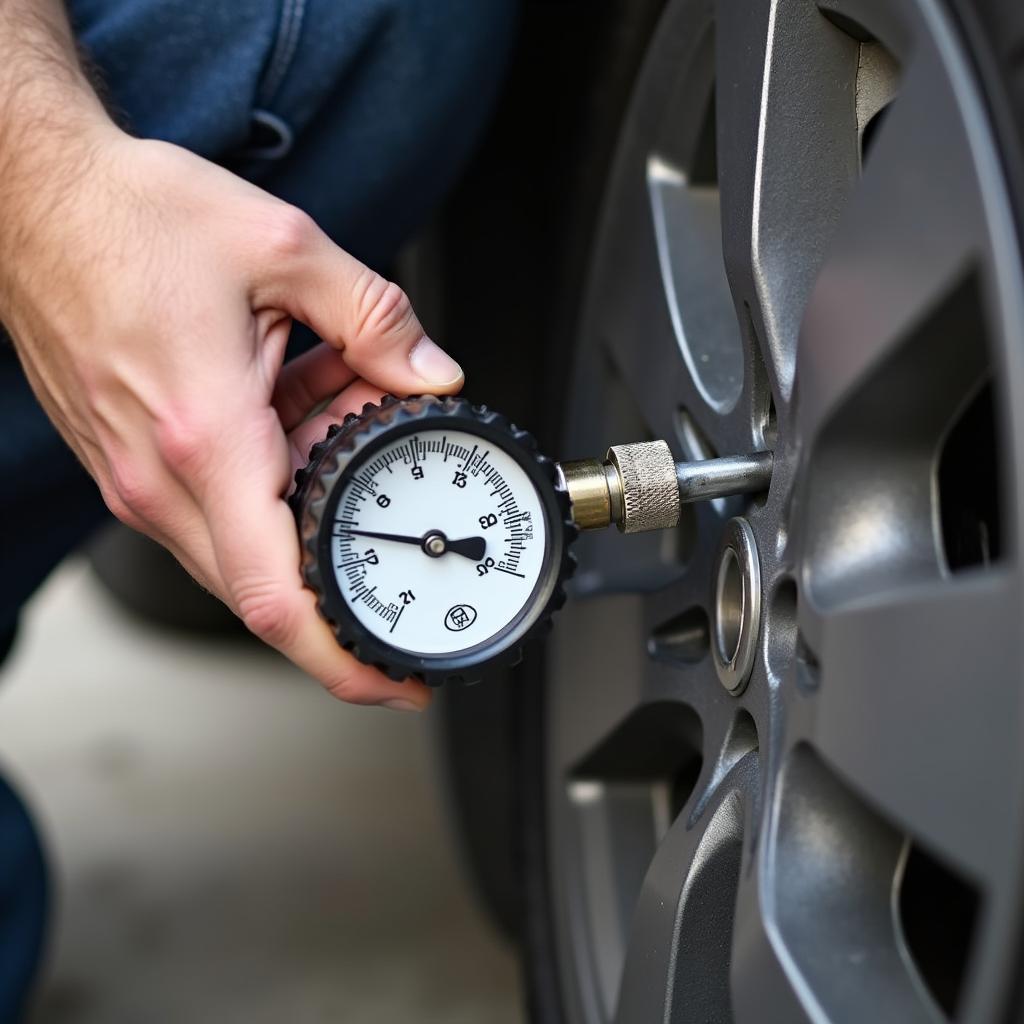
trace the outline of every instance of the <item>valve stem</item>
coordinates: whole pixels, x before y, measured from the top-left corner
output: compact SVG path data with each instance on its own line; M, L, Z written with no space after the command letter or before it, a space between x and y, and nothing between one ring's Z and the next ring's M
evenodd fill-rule
M610 447L603 461L591 459L559 463L557 467L563 485L569 494L574 522L582 530L605 528L613 522L624 534L676 527L679 521L682 504L740 494L761 492L768 488L773 471L773 453L769 451L690 462L676 462L666 441L652 441Z

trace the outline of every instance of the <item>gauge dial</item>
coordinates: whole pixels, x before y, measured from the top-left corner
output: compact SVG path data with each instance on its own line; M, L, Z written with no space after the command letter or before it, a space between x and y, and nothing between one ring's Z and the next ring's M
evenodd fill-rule
M492 640L517 620L535 592L544 564L546 529L539 493L523 469L507 452L466 431L435 429L416 432L387 443L346 476L332 524L334 568L339 589L357 620L398 649L421 655L454 654Z
M297 473L297 489L291 499L301 535L304 579L317 595L319 609L343 647L397 679L414 674L431 683L479 678L490 664L517 662L523 641L543 628L564 599L563 583L575 566L569 549L576 532L570 516L568 497L557 478L553 463L537 452L534 440L497 413L459 398L424 396L401 400L387 398L329 431L327 439L313 447L310 464Z

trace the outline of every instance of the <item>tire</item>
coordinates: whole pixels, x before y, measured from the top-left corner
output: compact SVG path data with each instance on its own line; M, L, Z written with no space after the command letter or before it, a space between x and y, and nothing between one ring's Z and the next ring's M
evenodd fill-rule
M560 455L599 455L609 443L664 436L680 459L772 448L777 458L769 492L690 509L672 535L589 534L579 541L580 574L541 664L528 665L518 680L519 832L523 842L524 947L534 1024L748 1021L999 1021L1019 1014L1024 884L1023 638L1024 300L1024 9L1010 0L788 0L783 3L669 0L653 35L623 124L585 287ZM748 640L754 652L748 675L736 656Z
M86 550L93 571L110 596L126 611L150 625L189 634L236 638L243 642L255 642L238 619L215 597L201 588L181 567L170 553L150 539L119 523L112 521L99 531Z

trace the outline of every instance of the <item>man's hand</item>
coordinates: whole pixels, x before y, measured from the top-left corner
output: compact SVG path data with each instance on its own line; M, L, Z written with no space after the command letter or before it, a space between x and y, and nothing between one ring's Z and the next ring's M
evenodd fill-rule
M419 682L393 683L340 650L300 581L298 544L293 519L284 499L294 471L330 423L384 393L457 392L463 381L458 365L427 339L404 294L333 244L305 215L185 150L161 143L131 139L115 128L89 96L77 98L76 120L66 124L48 99L83 87L70 71L66 82L51 79L29 107L35 120L32 136L2 130L0 148L0 311L38 398L96 481L115 516L165 545L200 583L223 599L253 631L347 701L423 708L430 694ZM327 342L281 370L292 317L310 325ZM309 412L329 398L330 406L310 420Z

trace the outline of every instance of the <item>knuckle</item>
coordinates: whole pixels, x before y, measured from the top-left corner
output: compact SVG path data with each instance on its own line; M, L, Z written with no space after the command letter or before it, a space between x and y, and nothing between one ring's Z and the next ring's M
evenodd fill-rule
M156 446L161 459L174 471L187 474L199 471L203 468L212 447L209 442L210 432L196 418L186 415L164 417L156 426Z
M102 498L107 508L114 517L122 523L134 529L140 529L141 522L124 502L113 485L100 483L100 489Z
M360 286L357 310L358 319L356 334L356 341L385 340L399 336L414 319L411 302L399 285L369 271L373 278Z
M133 462L122 459L114 459L110 464L112 486L104 496L108 507L117 518L135 528L140 521L150 521L160 501L157 491Z
M265 243L277 259L285 260L297 256L305 251L316 230L315 224L311 217L299 208L288 204L281 204L276 210L266 230Z
M282 648L288 647L295 638L297 626L296 616L284 599L278 586L270 580L259 583L244 583L235 587L235 602L238 614L248 630L273 647Z
M334 698L347 703L364 703L360 693L360 689L356 675L350 668L339 671L333 676L325 681L324 686L328 693Z

